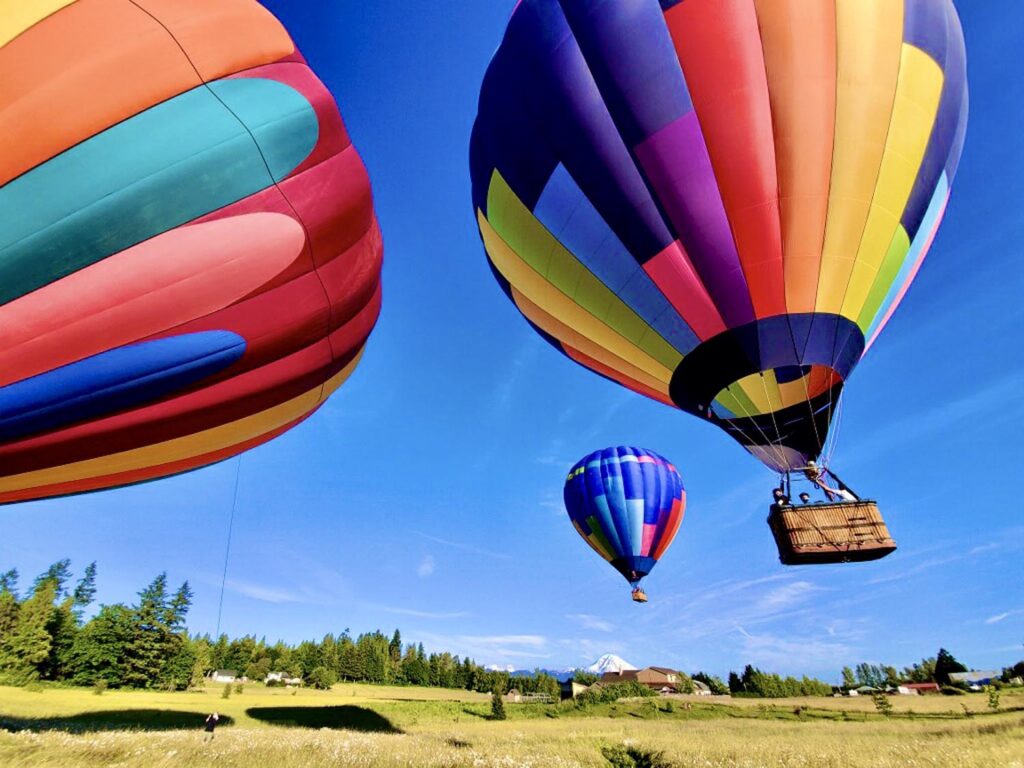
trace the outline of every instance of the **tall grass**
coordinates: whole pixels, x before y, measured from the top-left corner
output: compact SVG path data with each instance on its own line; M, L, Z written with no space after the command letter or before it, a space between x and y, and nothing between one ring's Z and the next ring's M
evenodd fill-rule
M794 715L794 705L759 702L762 707L686 700L692 706L650 706L642 701L601 705L584 712L571 708L508 704L508 721L491 721L487 697L465 700L408 700L409 689L391 689L390 699L350 691L278 693L250 685L244 695L222 701L219 690L191 694L108 692L98 698L89 691L48 689L38 694L0 688L0 721L14 719L23 730L0 732L0 765L21 768L99 768L107 765L200 768L222 768L363 766L385 768L404 766L499 768L610 767L605 754L659 755L660 763L678 768L964 768L981 765L1003 768L1024 768L1024 711L989 713L984 696L968 700L978 711L972 719L954 715L918 698L914 709L936 708L925 716L878 716L869 698L852 709L847 701L823 699L803 701L801 713ZM212 743L203 744L199 715L215 708L235 723L219 729ZM106 722L127 729L140 715L148 712L145 727L164 730L95 730ZM1021 703L1020 697L1003 695L1004 710ZM334 712L349 712L340 722L349 730L337 728ZM69 723L79 724L81 733L68 733Z

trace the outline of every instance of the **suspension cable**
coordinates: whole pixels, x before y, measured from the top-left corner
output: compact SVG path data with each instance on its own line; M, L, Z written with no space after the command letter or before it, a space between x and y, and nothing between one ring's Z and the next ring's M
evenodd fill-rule
M235 469L236 469L232 504L231 509L224 557L224 561L218 608L215 639L220 637L221 625L225 591L233 529L233 525L237 506L240 476L240 471L242 460L242 454L238 454Z

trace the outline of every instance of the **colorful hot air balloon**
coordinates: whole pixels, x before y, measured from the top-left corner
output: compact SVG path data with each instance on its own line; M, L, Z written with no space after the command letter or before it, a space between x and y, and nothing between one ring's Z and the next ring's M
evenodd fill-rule
M952 0L524 0L518 4L484 81L471 149L473 193L479 228L495 275L516 306L546 339L576 362L645 395L714 422L775 471L802 468L821 454L839 396L853 369L895 310L920 267L944 212L964 141L968 105L963 33Z
M569 473L564 490L564 501L571 521L582 538L633 585L633 598L638 602L646 602L646 596L639 586L640 581L650 572L675 538L685 512L686 494L680 474L672 464L654 452L635 447L616 447L594 452L577 463Z
M329 92L311 71L281 24L254 0L39 0L12 5L0 20L0 503L135 483L208 465L267 441L307 418L352 373L379 312L382 247L366 173Z

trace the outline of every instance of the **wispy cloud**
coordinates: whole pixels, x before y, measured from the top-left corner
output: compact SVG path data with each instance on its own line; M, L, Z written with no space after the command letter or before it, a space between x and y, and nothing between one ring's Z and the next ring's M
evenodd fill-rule
M412 531L417 535L426 540L446 546L492 558L498 559L511 560L512 556L508 554L493 551L460 542L445 539L426 534L418 531Z
M818 668L838 665L849 659L853 654L853 649L844 642L806 637L792 637L769 633L753 634L738 625L735 630L741 635L744 654L743 658L749 659L752 664L772 669L791 668L796 660L802 665L808 668Z
M965 422L980 424L985 422L977 417L998 411L1002 419L1013 418L1008 409L1020 409L1024 403L1018 395L1024 386L1024 372L1017 371L957 398L950 399L938 406L923 410L908 413L906 418L892 422L858 444L857 456L864 457L873 455L877 447L918 442L934 433L948 431Z
M325 606L338 604L339 596L307 586L296 588L283 585L271 584L264 584L233 578L228 578L225 583L225 588L229 591L257 601L274 604L300 604Z
M983 622L987 625L992 625L1000 623L1011 617L1019 615L1024 615L1024 609L1020 609L1016 610L1012 610L997 614L988 618Z
M541 635L526 634L520 635L445 635L421 632L417 634L424 644L435 650L447 650L466 658L471 658L482 664L529 666L535 661L551 658L552 655L548 638Z
M434 574L436 567L436 563L434 557L430 555L425 555L417 568L417 575L422 579L427 578Z
M943 556L936 556L923 561L912 567L896 572L877 577L867 582L872 585L901 581L937 567L944 566L993 551L1004 549L1004 545L999 543L989 543L982 545L976 546L964 552L956 552Z
M615 626L609 622L593 615L589 614L580 613L578 614L567 614L566 618L576 622L585 629L588 629L603 632L614 632Z
M307 602L303 595L297 592L283 587L264 585L229 578L224 585L230 591L255 600L274 604L295 603Z
M453 619L466 617L471 614L465 611L453 612L433 612L414 609L375 605L367 605L365 606L382 612L393 614L428 619Z
M804 601L814 594L825 590L806 581L796 581L779 587L772 590L761 598L757 603L757 607L766 613L782 610Z

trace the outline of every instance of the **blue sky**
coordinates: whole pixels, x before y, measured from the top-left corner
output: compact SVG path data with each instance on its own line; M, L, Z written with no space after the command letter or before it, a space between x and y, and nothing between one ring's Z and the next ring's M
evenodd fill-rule
M222 629L295 641L331 632L402 628L404 639L518 668L576 666L613 651L634 662L724 673L750 662L772 670L837 678L841 665L863 661L909 664L943 645L976 669L1005 665L1024 658L1024 529L1019 440L1024 423L1024 248L1023 80L1020 61L1024 7L1010 0L959 3L967 35L972 107L966 150L945 223L913 289L849 386L834 465L852 486L879 499L901 550L877 564L787 570L780 565L764 519L773 476L717 429L617 387L569 362L534 334L495 285L479 243L470 204L467 150L480 81L514 2L396 0L385 3L267 0L335 95L372 176L386 247L384 311L359 372L313 419L276 441L234 461L164 482L81 497L0 508L0 569L16 565L28 578L66 555L78 570L97 558L101 602L127 601L160 570L194 585L193 631L213 632L235 473L240 470L239 496ZM579 540L561 507L561 484L571 463L595 448L617 444L643 445L669 456L682 471L691 503L678 539L647 583L653 602L641 608L629 601L626 583Z

